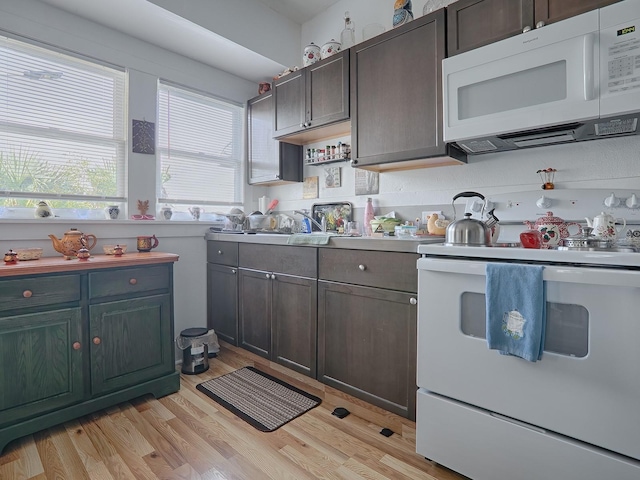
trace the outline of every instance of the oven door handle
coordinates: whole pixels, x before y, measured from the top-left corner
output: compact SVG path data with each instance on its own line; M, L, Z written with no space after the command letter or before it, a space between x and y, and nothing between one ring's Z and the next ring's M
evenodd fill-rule
M542 280L550 282L574 283L594 285L640 288L640 271L599 268L559 266L545 266ZM488 262L483 261L452 260L429 258L418 259L418 270L424 270L436 272L484 276Z

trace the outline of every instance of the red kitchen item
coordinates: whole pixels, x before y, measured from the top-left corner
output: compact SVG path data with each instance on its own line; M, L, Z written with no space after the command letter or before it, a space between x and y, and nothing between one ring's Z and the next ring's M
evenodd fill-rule
M274 208L278 205L279 201L277 199L273 199L269 204L265 213L265 215L267 215L271 213Z
M526 248L538 249L542 248L542 233L538 230L528 230L520 233L520 240L523 247Z

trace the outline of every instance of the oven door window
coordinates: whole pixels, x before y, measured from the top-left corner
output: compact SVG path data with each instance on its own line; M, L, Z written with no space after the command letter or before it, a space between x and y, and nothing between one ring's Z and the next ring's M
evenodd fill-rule
M545 351L579 358L584 357L588 354L589 344L589 312L584 306L573 304L567 304L552 302L547 302L547 316L545 340ZM464 292L461 296L461 331L466 335L479 338L486 338L486 310L485 295L473 292Z

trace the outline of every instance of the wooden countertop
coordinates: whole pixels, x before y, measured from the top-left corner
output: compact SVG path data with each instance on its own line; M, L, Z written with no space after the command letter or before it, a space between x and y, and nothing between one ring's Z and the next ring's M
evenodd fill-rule
M37 260L21 261L11 264L7 264L3 262L0 266L0 278L23 275L63 272L71 272L98 269L120 267L124 267L174 262L178 261L179 257L177 254L157 252L148 252L144 253L126 253L122 256L104 255L95 255L86 260L77 260L79 259L65 260L62 256L50 257L44 257Z

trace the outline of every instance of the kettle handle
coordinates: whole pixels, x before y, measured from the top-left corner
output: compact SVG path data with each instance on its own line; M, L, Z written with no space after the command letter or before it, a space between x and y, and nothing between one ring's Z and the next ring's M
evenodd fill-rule
M465 191L467 192L462 192L457 194L453 197L452 202L461 197L476 197L476 196L485 201L485 197L479 193L470 191Z
M95 235L91 234L83 234L81 237L81 243L87 250L91 250L96 244L97 243L97 239Z

